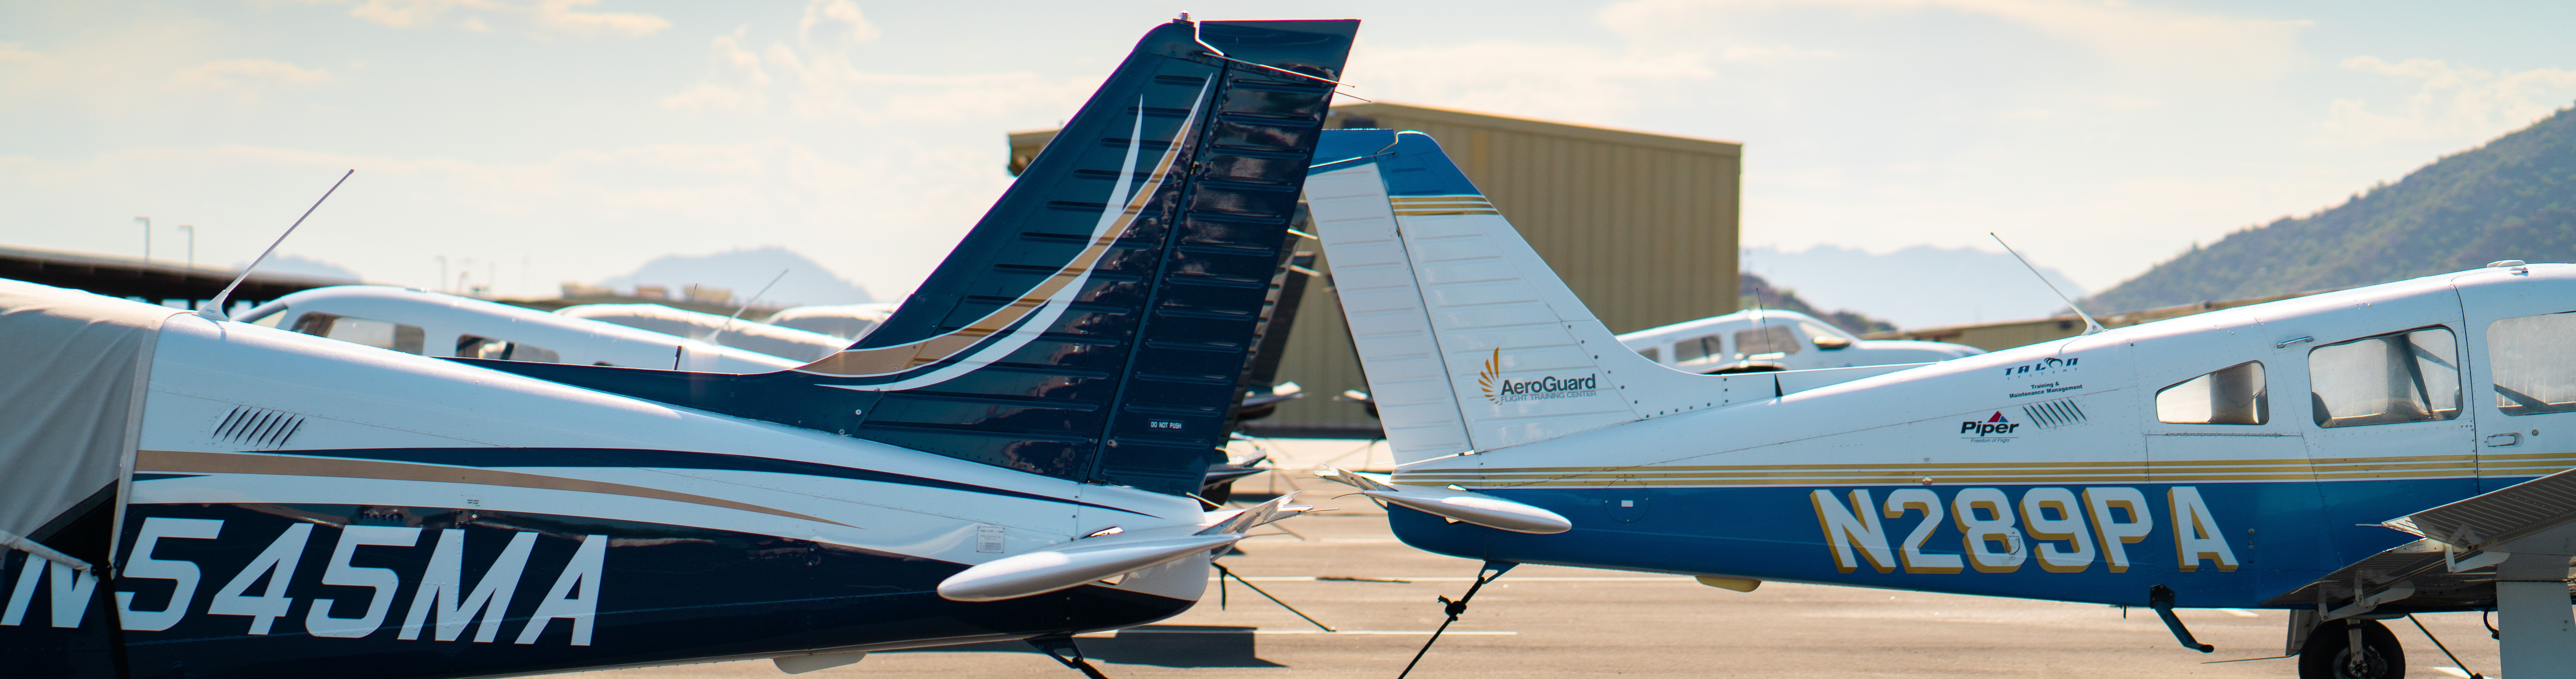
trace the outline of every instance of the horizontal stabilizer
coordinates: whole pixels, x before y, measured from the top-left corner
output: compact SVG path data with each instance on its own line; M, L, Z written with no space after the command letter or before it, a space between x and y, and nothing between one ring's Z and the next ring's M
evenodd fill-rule
M2546 532L2576 521L2576 475L2576 471L2565 471L2387 521L2382 525L2448 544L2462 554L2498 547Z
M2492 606L2496 601L2493 566L2511 553L2576 554L2576 471L2572 469L2387 521L2380 525L2424 537L2348 565L2323 578L2267 601L2265 605L2304 607L2327 604L2329 620L2369 612L2386 603L2400 609L2453 609Z
M1417 486L1397 487L1369 475L1324 466L1315 471L1317 476L1342 482L1360 488L1363 495L1434 515L1496 529L1522 533L1543 534L1563 533L1571 530L1571 522L1566 517L1542 508L1475 492L1442 487Z
M1091 537L973 566L942 581L936 589L942 598L958 601L993 601L1048 593L1150 568L1226 547L1243 538L1249 529L1305 512L1309 507L1288 505L1294 492L1246 509L1209 512L1204 523Z
M1208 535L1155 536L1147 535L1117 535L1080 540L1057 547L996 560L972 567L942 581L936 589L943 599L972 602L1002 600L1057 591L1174 561L1195 554L1228 546L1244 537L1239 532Z

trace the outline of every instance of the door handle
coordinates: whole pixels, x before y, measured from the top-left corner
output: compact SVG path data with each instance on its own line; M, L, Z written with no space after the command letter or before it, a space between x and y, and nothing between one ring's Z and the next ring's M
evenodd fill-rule
M2501 433L2489 435L2485 439L2487 447L2505 447L2518 445L2522 436L2518 433Z

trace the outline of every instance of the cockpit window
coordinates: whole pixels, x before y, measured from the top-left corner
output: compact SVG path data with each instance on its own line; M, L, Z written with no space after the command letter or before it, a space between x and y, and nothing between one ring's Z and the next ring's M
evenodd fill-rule
M255 317L240 319L235 319L243 322L273 328L277 328L281 322L288 314L289 308L279 307L269 312Z
M1800 343L1790 327L1785 323L1734 332L1734 339L1738 352L1749 358L1755 355L1773 353L1794 354L1802 350Z
M2437 326L2362 338L2315 348L2309 356L2314 421L2321 427L2339 427L2453 419L2458 417L2462 403L2453 332Z
M530 362L561 363L559 352L522 343L517 343L471 335L460 335L456 343L456 356L460 357Z
M424 353L426 334L422 327L384 321L315 312L307 312L297 318L292 331L413 354Z
M1723 360L1724 355L1719 334L1681 340L1674 345L1675 359L1677 363L1689 364L1696 362L1706 362L1712 360Z
M2268 423L2268 397L2262 363L2250 361L2195 377L2157 391L2155 399L2158 421L2165 423L2200 424L2256 425Z
M1639 354L1651 361L1655 361L1660 362L1659 354L1659 350L1653 347L1650 347L1637 350Z
M2576 312L2505 318L2491 323L2486 336L2497 406L2503 414L2515 416L2576 411Z

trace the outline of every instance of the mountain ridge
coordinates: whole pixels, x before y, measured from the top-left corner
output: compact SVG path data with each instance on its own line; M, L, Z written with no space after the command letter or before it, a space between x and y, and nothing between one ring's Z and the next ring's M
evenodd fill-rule
M2300 217L2287 217L2232 232L2213 244L2199 245L2083 301L2086 309L2103 314L2202 301L2239 299L2301 291L2361 286L2480 267L2494 261L2513 259L2560 262L2576 260L2576 108L2562 108L2548 117L2470 149L2443 156L2391 183L2381 183L2340 203Z
M877 301L860 285L847 281L815 260L779 246L738 249L703 255L664 254L637 267L633 272L599 281L599 287L628 288L638 284L662 285L675 293L690 283L728 289L738 300L759 292L760 287L784 270L788 274L760 299L772 305L787 306L807 304L851 304Z

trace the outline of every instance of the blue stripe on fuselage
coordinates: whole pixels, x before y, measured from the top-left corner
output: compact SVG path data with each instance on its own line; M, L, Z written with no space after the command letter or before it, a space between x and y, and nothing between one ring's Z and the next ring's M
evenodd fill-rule
M184 562L193 586L188 600L173 602L181 582L161 575L126 575L99 588L130 593L132 612L183 610L159 629L125 629L122 642L136 677L336 677L370 679L481 676L793 653L809 649L941 639L973 640L1130 627L1177 615L1194 602L1095 585L997 602L954 602L936 596L935 585L967 564L784 537L604 518L441 507L145 503L130 506L119 543L120 564ZM148 554L134 554L146 526L174 519L211 525L202 538L159 537ZM316 608L345 622L381 612L353 637L317 636L309 612ZM421 597L443 542L453 539L456 559L443 564L453 598ZM583 546L594 535L603 543L594 573L574 590L563 589ZM243 596L255 602L276 601L269 624L258 628L239 600L220 596L227 582L249 585ZM258 558L301 524L300 550L288 566ZM325 579L350 564L398 584L348 586ZM581 599L588 622L544 616L548 599ZM93 605L77 624L91 632L116 623L115 607ZM487 590L497 601L488 609L471 604L470 594L500 571L510 586ZM40 586L30 622L46 618L52 589ZM17 574L29 556L0 549L0 565ZM46 668L46 657L9 657L12 667ZM442 642L438 622L473 621ZM512 561L508 544L530 532L529 548ZM357 527L373 530L376 542L343 542ZM1 627L0 642L22 641L23 627ZM486 619L498 628L490 643L475 642ZM414 621L421 625L412 639L399 638Z
M2382 550L2414 540L2414 536L2375 525L2379 521L2475 495L2478 478L2316 482L2026 485L2004 486L1655 487L1484 489L1480 491L1548 509L1573 519L1574 531L1552 535L1518 534L1457 523L1399 507L1389 509L1396 535L1414 547L1462 557L1530 563L1737 576L1773 580L2143 606L2150 586L2168 584L2185 607L2252 607ZM2153 528L2140 542L2121 545L2131 563L2125 572L2111 573L2098 531L2087 530L2094 556L2084 568L2063 573L2043 570L2035 553L2009 572L1910 573L1901 560L1887 573L1862 560L1849 572L1840 571L1821 524L1814 491L1826 490L1848 507L1854 490L1868 490L1890 552L1897 551L1925 517L1913 510L1896 519L1883 515L1890 492L1916 487L1937 493L1947 514L1920 546L1925 555L1964 555L1963 536L1954 507L1961 489L1987 487L1999 489L2014 505L2014 522L2032 551L2038 548L2020 514L2022 498L2033 488L2066 488L2080 498L2087 488L2134 488L2148 500ZM2203 558L2191 572L2179 569L2172 502L2175 488L2195 488L2238 565L2230 572ZM2068 541L2050 541L2060 552L2073 551ZM2084 526L2095 526L2088 509Z
M466 448L411 448L248 451L256 453L379 460L489 468L565 467L620 467L725 470L793 474L889 483L977 493L1090 507L1146 516L1153 516L1129 509L1031 493L881 471L792 460L728 454L645 449L470 447Z

